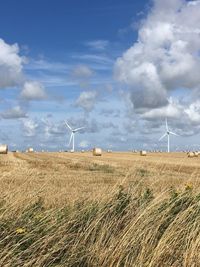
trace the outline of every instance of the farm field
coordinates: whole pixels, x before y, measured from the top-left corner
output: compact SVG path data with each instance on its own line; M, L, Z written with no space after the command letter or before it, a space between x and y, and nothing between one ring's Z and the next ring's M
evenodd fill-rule
M12 198L30 198L35 194L40 194L46 201L46 205L62 205L62 201L75 201L83 198L96 199L106 195L114 187L122 184L127 186L137 180L141 183L151 187L157 192L165 191L170 186L184 187L186 183L192 183L196 190L200 185L200 158L193 158L189 159L186 154L182 153L152 153L145 157L141 157L139 154L127 153L105 153L100 157L94 157L90 151L86 153L10 153L7 155L0 155L0 165L1 171L0 188L1 194L7 194Z
M0 231L0 266L134 266L200 266L200 158L189 158L183 153L149 153L146 157L142 157L138 154L125 152L105 153L100 157L94 157L91 152L80 153L9 153L5 155L0 155L0 214L1 218Z

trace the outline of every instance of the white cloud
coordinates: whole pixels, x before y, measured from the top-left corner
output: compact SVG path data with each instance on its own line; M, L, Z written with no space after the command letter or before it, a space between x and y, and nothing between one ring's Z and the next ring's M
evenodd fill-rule
M39 125L37 121L32 119L25 119L27 120L23 120L22 123L23 131L23 135L27 137L32 137L36 135L36 132L39 127Z
M23 118L27 117L27 115L25 111L19 106L15 106L17 107L14 107L1 113L1 117L4 119L14 119Z
M115 66L115 76L117 80L127 85L131 89L130 97L135 109L141 113L145 113L149 110L154 109L158 110L163 107L170 105L168 99L172 91L178 88L186 88L189 90L199 89L200 79L199 71L200 67L200 28L199 24L200 18L200 1L189 2L182 0L172 0L166 1L154 0L154 5L151 11L147 17L142 23L138 33L138 39L136 43L124 53L122 57L117 60Z
M10 45L6 43L3 39L0 39L0 89L11 87L18 85L23 79L23 72L22 74L23 63L25 62L25 58L21 57L19 54L19 48L17 44Z
M197 123L199 126L200 122L200 100L198 100L193 103L189 105L189 107L185 109L185 113L187 114L190 121L194 123Z
M73 70L73 72L72 73L75 78L82 79L86 79L90 78L93 74L93 72L88 66L84 65L77 65Z
M56 123L56 122L53 123L48 120L44 119L42 121L44 129L45 135L46 137L55 136L59 136L63 135L67 133L66 128L66 127L63 122Z
M25 100L31 101L32 100L43 100L47 98L47 94L46 94L44 86L40 83L35 81L28 81L30 82L25 82L25 83L21 92L21 97Z
M94 108L97 101L97 99L98 95L96 91L85 91L83 92L82 92L76 101L76 106L80 107L86 111L88 112L92 110Z
M180 118L184 110L184 108L179 102L172 98L169 99L169 104L166 106L154 109L149 110L142 114L141 117L141 118L146 119L165 118L167 117L170 118Z
M188 2L188 5L191 6L195 6L199 4L200 2L199 0L195 1L192 1Z

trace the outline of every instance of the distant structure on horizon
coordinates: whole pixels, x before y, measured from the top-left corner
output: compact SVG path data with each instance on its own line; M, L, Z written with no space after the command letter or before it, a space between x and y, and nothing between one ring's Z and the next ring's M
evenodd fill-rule
M77 129L72 129L72 127L67 123L69 122L65 121L65 124L68 129L69 127L69 129L71 132L70 138L68 146L70 146L71 142L72 143L72 147L71 152L74 152L75 150L75 133L82 129L86 128L85 127L75 128Z
M170 135L172 135L179 136L179 135L169 130L167 118L166 119L166 131L164 135L160 137L162 138L159 139L160 142L166 135L167 137L167 151L169 154L170 150Z

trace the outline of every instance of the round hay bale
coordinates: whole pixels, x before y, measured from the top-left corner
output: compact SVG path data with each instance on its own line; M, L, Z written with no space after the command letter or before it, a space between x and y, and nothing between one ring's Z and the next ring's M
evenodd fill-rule
M188 152L188 156L189 158L193 158L195 156L194 153L195 152Z
M147 152L143 150L141 151L140 152L141 157L142 156L146 156L147 154Z
M81 149L81 153L84 153L86 151L82 150Z
M8 152L8 145L4 144L3 144L1 145L0 146L0 154L7 154Z
M112 150L107 150L107 153L112 153Z
M33 153L34 151L34 149L32 148L28 148L27 152L29 153Z
M198 152L194 152L194 157L198 157L199 153L198 155Z
M93 156L102 156L102 149L100 148L94 148L93 151Z

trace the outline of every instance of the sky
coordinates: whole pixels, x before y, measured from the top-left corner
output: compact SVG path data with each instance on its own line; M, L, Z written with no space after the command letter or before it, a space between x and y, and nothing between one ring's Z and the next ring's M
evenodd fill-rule
M167 139L158 140L166 132L165 123L166 117L171 130L180 136L170 136L171 150L200 150L200 26L200 0L189 1L183 0L83 0L41 0L22 0L18 1L6 0L1 0L0 19L0 143L7 143L11 150L24 149L31 146L38 150L66 150L70 148L68 144L70 133L65 124L65 119L73 128L86 127L75 135L75 145L78 150L99 146L104 149L121 150L146 149L151 150L167 150Z

